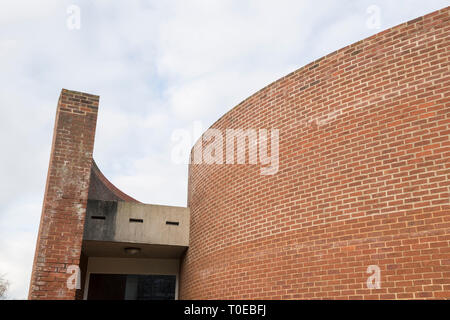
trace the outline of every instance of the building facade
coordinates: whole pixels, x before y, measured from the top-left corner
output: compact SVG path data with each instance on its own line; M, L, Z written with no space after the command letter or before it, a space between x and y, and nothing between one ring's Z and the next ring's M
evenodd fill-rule
M115 188L101 173L92 158L99 97L63 89L58 105L51 158L29 295L30 299L159 299L397 299L450 298L450 22L450 8L448 7L382 32L325 56L274 82L248 98L219 119L211 128L224 133L231 129L247 132L277 131L277 169L271 174L262 174L265 164L249 161L254 155L249 143L244 163L215 160L211 162L196 161L196 151L207 148L226 153L225 146L205 135L193 147L189 169L188 202L186 208L142 204ZM77 273L81 276L74 288L69 278ZM267 152L274 154L275 144Z

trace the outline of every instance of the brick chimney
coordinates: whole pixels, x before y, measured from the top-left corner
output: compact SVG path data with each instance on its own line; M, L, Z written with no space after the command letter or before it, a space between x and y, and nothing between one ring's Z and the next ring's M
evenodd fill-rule
M94 141L99 100L99 96L63 89L58 102L49 167L44 198L40 225L35 254L29 292L29 299L75 299L76 289L68 289L67 282L70 274L66 273L69 266L73 265L78 266L80 262L80 257L91 169L93 158Z

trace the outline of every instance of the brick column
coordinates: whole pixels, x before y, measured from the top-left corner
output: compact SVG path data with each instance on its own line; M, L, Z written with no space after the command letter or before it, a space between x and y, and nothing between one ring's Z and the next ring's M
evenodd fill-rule
M29 293L29 299L75 299L76 290L67 288L67 280L70 275L66 271L69 265L79 265L86 209L94 143L99 97L94 95L63 89L58 102L49 167L34 261Z

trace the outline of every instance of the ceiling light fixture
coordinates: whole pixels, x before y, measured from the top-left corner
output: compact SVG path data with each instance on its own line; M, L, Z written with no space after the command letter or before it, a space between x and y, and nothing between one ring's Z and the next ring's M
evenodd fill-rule
M126 247L124 250L126 254L133 255L134 255L138 254L141 250L140 248L134 247Z

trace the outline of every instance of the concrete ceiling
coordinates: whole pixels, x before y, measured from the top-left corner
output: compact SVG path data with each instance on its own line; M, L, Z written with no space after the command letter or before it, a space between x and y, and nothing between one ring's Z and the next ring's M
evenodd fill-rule
M188 247L182 246L164 245L148 244L132 243L120 242L98 241L84 240L82 246L82 250L84 254L90 257L105 257L128 258L179 258ZM124 249L128 247L136 247L142 249L139 253L132 255L126 253Z

